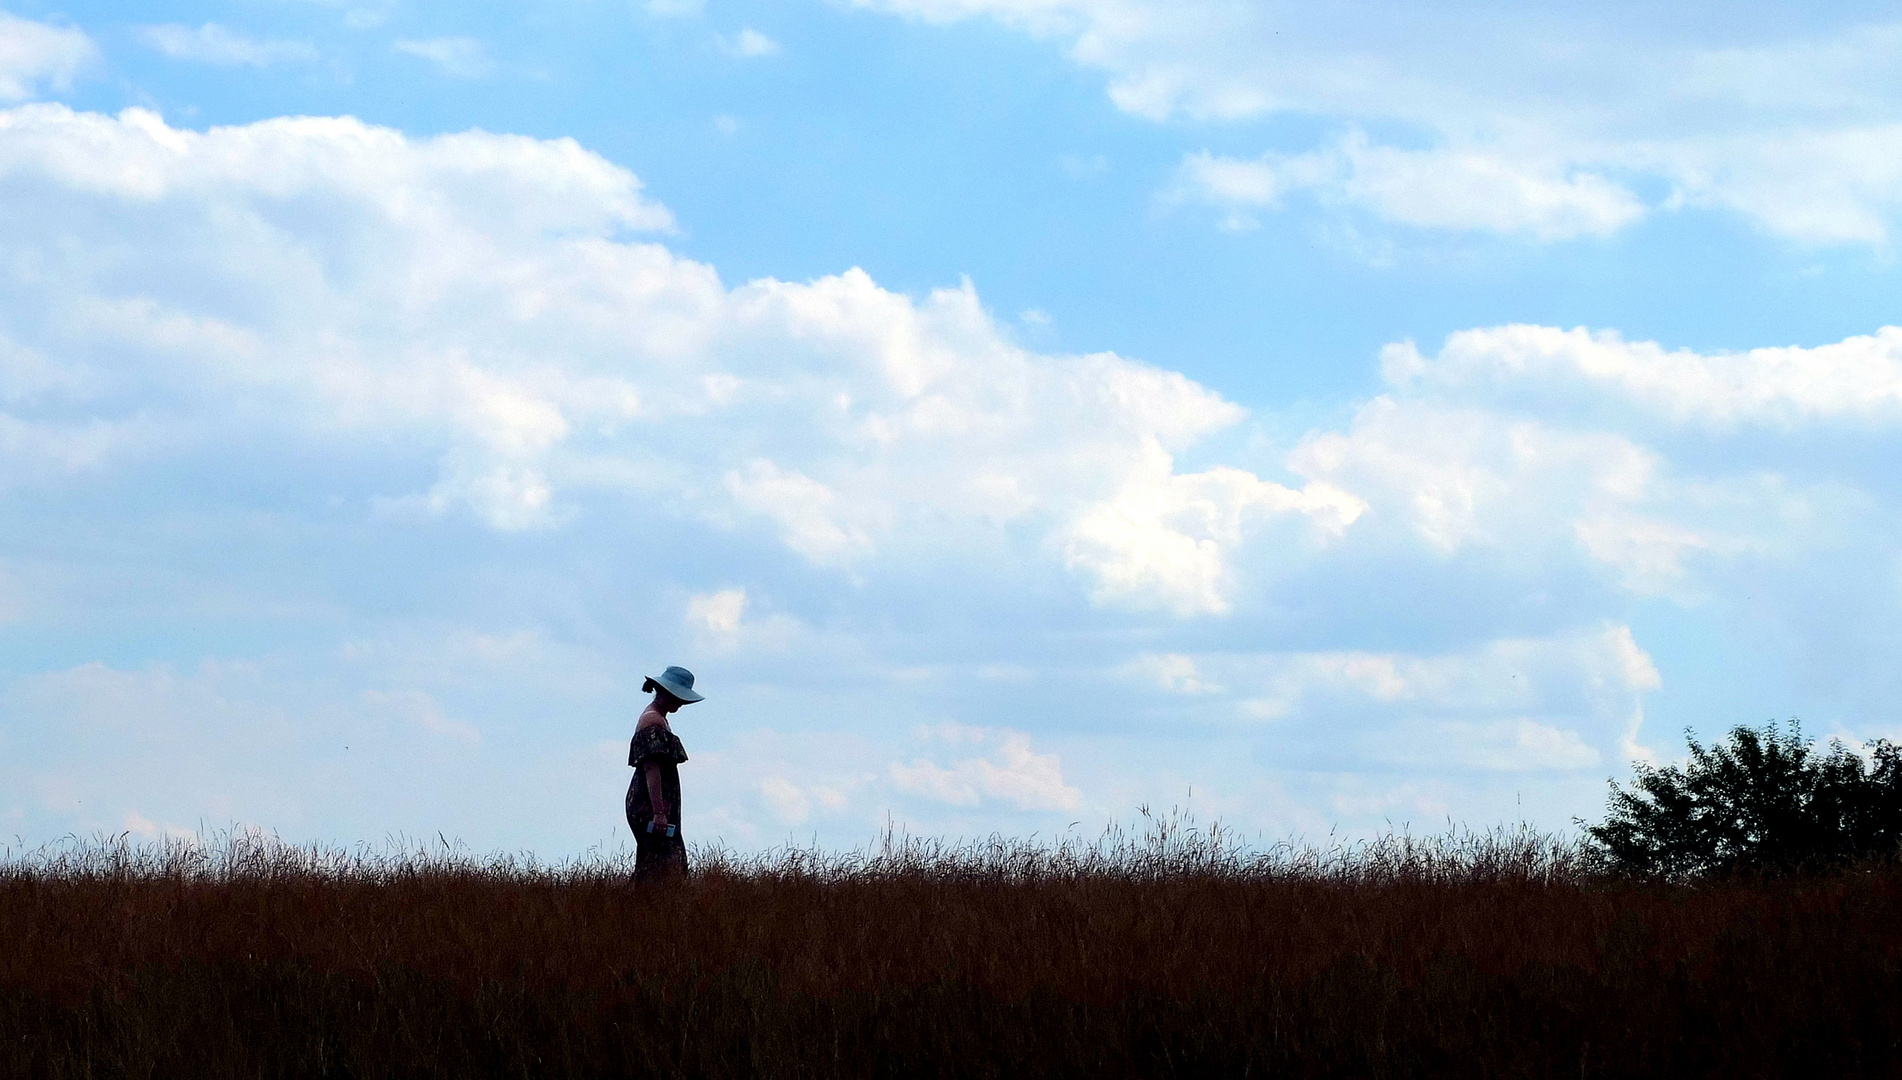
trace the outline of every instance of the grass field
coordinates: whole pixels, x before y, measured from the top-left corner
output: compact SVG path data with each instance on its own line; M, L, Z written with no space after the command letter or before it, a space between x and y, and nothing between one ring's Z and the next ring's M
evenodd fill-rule
M1567 843L1518 831L1252 853L1178 818L1089 843L888 841L862 853L784 851L746 859L700 850L696 875L678 886L636 889L616 858L557 865L396 848L378 854L291 847L237 834L210 845L140 848L109 840L10 855L0 863L0 1073L23 1077L386 1077L1699 1076L1893 1076L1902 1073L1902 870L1880 866L1822 877L1667 884L1607 879Z

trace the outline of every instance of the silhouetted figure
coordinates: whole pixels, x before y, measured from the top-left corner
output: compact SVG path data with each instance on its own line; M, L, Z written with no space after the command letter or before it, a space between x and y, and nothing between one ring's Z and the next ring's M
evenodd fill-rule
M694 675L682 667L670 666L659 676L647 678L641 689L655 696L640 717L630 746L629 765L636 769L625 799L626 816L637 843L635 880L639 882L659 881L686 874L687 866L684 839L680 826L681 796L677 765L688 760L684 747L669 725L669 716L683 705L704 700L693 688Z

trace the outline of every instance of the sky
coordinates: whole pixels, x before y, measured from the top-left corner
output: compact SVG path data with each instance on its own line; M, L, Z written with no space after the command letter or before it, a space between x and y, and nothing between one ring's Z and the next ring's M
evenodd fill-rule
M646 675L685 665L707 698L680 714L686 837L738 849L867 843L880 832L1060 837L1178 805L1264 842L1523 822L1560 833L1602 814L1608 781L1739 725L1779 719L1854 746L1902 736L1901 321L1894 230L1902 226L1902 24L1886 4L1275 4L1253 0L713 0L0 2L0 844L117 833L147 840L245 827L346 846L432 836L555 859L624 846L625 755Z

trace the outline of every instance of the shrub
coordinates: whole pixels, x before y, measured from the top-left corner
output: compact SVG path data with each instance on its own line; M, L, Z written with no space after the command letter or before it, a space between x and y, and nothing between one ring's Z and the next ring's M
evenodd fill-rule
M1799 723L1786 732L1773 722L1761 729L1735 726L1726 741L1706 748L1686 732L1690 755L1687 763L1659 768L1637 763L1630 791L1612 781L1606 821L1585 829L1612 865L1623 872L1671 877L1838 867L1856 861L1894 856L1902 842L1902 748L1885 740L1872 741L1868 761L1834 739L1825 753L1803 737Z

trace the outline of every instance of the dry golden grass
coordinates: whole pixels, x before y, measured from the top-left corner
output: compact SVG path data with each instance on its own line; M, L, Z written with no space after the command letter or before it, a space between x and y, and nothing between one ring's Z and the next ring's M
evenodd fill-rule
M553 866L414 849L355 855L232 835L209 847L73 844L0 860L0 1071L33 1077L598 1077L1437 1076L1890 1076L1902 1071L1902 873L1884 866L1824 877L1667 884L1611 880L1568 845L1522 831L1252 853L1180 819L1153 823L1143 835L1047 846L998 840L959 846L894 838L864 853L784 851L749 859L700 850L696 875L675 887L633 888L616 858Z

